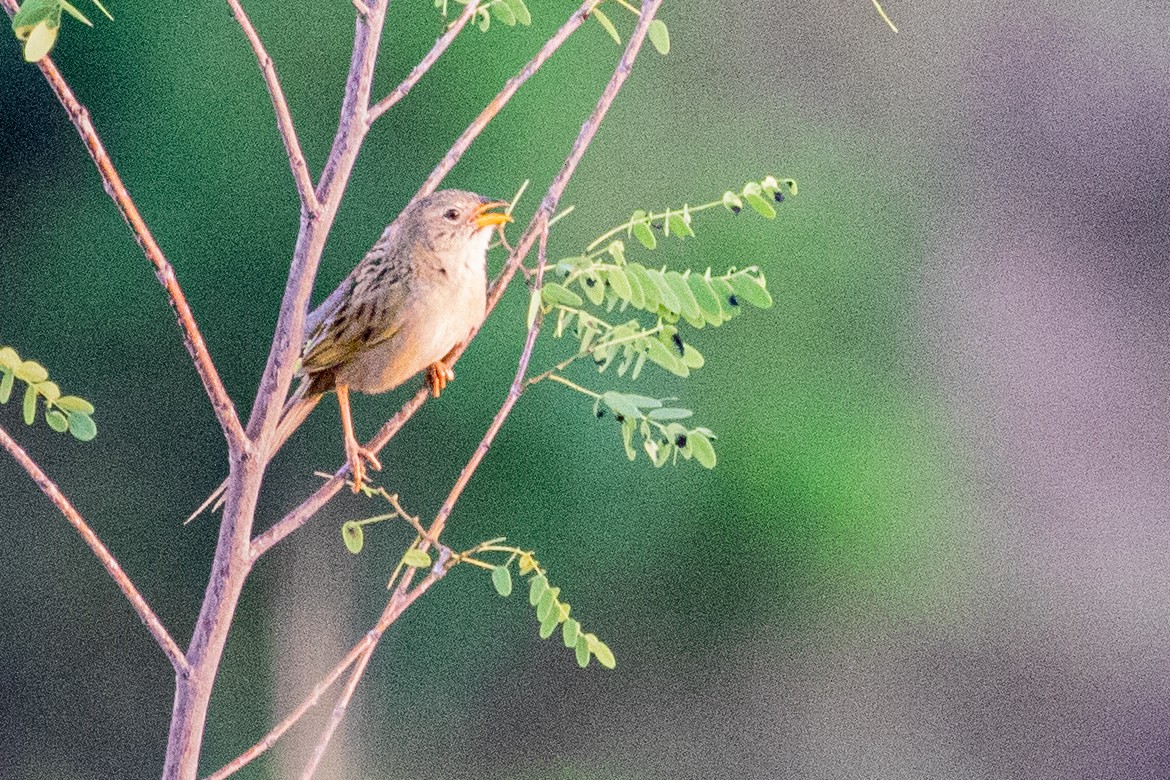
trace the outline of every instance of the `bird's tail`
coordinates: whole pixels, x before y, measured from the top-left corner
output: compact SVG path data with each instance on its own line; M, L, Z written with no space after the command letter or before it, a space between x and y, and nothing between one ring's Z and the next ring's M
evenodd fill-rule
M301 424L321 399L322 394L309 392L310 380L304 380L286 403L282 411L275 433L275 441L270 453L274 455ZM212 511L218 511L222 506L228 483L226 478L207 499L183 522L185 526L210 507Z

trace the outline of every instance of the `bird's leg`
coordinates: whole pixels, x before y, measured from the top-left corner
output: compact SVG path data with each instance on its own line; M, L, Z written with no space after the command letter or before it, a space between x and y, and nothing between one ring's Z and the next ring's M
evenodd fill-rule
M454 360L455 353L458 348L458 344L440 360L427 367L427 382L434 397L439 397L446 385L456 377L450 365Z
M382 466L379 460L373 452L363 447L358 443L353 428L349 399L348 385L337 385L336 389L342 422L344 443L347 459L353 479L353 493L360 492L365 476L365 466L367 462L375 470L380 471Z

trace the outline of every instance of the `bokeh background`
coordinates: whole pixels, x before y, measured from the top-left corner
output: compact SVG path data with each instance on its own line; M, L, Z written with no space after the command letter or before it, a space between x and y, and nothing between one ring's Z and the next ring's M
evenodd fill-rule
M500 534L537 551L578 616L616 651L618 669L581 671L559 643L541 642L522 598L500 599L477 570L455 572L397 623L379 649L321 776L333 778L1170 778L1170 334L1169 329L1170 15L1163 3L887 3L896 36L864 1L736 4L694 0L663 7L674 47L665 59L647 49L565 196L578 209L553 232L552 254L566 256L637 208L701 202L769 173L801 181L775 222L716 211L695 220L698 237L630 257L677 268L761 264L777 305L693 336L708 365L686 382L648 370L636 385L585 368L572 374L582 384L676 397L719 435L717 470L626 462L613 421L592 419L588 401L556 385L525 396L460 504L447 538L457 548ZM64 113L11 39L0 57L0 341L45 364L64 389L94 400L100 436L86 445L22 423L17 402L0 407L0 422L45 466L113 550L182 645L190 635L216 538L213 520L178 525L225 473L225 449L160 287L109 200ZM88 31L67 19L56 54L179 276L228 386L245 417L265 358L297 225L295 195L264 87L243 37L223 4L111 2L116 19ZM0 462L0 778L148 778L160 770L173 691L169 666L89 552L7 455ZM347 495L262 560L243 596L213 702L202 765L210 772L257 740L368 627L385 601L385 581L409 535L405 527L376 526L361 557L344 550L339 524L382 510ZM468 32L368 138L323 261L316 300L345 275L481 106L573 9L571 2L531 2L534 26ZM620 51L591 23L513 101L446 182L506 197L527 177L539 193L554 173ZM415 513L433 514L503 397L517 357L526 296L516 288L469 351L449 392L423 409L384 455L384 480ZM332 135L353 32L350 3L247 3L278 67L313 170L319 171ZM276 520L341 459L335 405L324 403L273 466L257 524ZM392 2L375 92L389 90L431 45L440 21L428 0ZM295 777L321 722L310 719L241 777ZM370 435L414 387L356 403L359 431ZM538 359L551 362L567 345L549 343ZM632 19L616 7L609 13L626 32Z

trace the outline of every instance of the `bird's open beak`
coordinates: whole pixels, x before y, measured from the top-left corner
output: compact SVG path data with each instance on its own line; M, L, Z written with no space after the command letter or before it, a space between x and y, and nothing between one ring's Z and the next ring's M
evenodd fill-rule
M473 216L474 223L477 229L481 229L485 227L500 225L513 221L511 215L506 213L489 211L489 209L503 207L507 207L510 203L503 201L493 201L482 204L474 209Z

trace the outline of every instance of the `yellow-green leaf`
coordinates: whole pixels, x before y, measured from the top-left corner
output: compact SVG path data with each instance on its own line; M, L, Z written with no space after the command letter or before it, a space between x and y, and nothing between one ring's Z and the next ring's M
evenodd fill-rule
M513 584L510 569L506 566L501 565L495 567L492 571L491 578L493 586L498 594L503 597L509 597L513 588Z
M728 281L737 297L758 308L770 308L773 302L764 285L762 278L757 279L745 273L733 275Z
M588 634L590 651L595 655L602 666L608 669L614 669L616 665L616 660L610 648L603 642L591 634Z
M37 394L35 385L29 384L24 395L22 408L24 421L27 425L31 425L35 419L37 402Z
M359 522L350 520L342 525L341 531L345 545L350 552L355 555L360 553L364 545L364 531L363 527Z
M47 55L55 43L60 26L51 26L46 22L41 22L32 29L25 43L23 54L25 61L30 63L37 62Z
M18 378L27 383L39 383L45 381L48 377L48 372L43 366L35 361L29 360L24 360L16 369L15 373Z
M665 23L659 19L655 19L650 23L647 33L652 44L659 53L664 56L669 53L670 45L669 32Z
M568 648L575 647L580 635L580 624L575 618L567 618L562 625L562 635L564 646Z
M81 441L89 441L96 437L97 433L96 425L93 420L89 415L79 412L68 412L69 428L70 433L77 439Z
M402 561L405 565L416 568L428 568L431 564L431 558L427 553L417 548L412 548L404 554Z
M615 294L623 300L629 301L632 296L631 286L625 274L621 268L613 267L615 268L607 268L605 272L608 283L613 289Z
M575 645L575 654L578 665L582 668L586 668L590 662L591 656L590 647L585 635L579 635Z
M716 455L712 445L708 438L702 434L696 431L692 431L688 437L691 453L695 460L708 469L713 469L716 464Z
M93 406L87 401L79 397L70 395L71 396L62 396L54 401L54 405L61 410L68 412L74 411L92 415L95 410Z
M539 603L548 587L548 579L542 574L538 574L530 580L529 587L530 587L529 600L531 606L536 607Z
M621 39L614 25L607 15L602 12L600 8L595 7L591 13L592 17L598 22L614 41L616 44L621 45Z
M57 432L64 432L68 429L69 425L67 418L63 413L56 409L46 410L45 419L50 428Z

